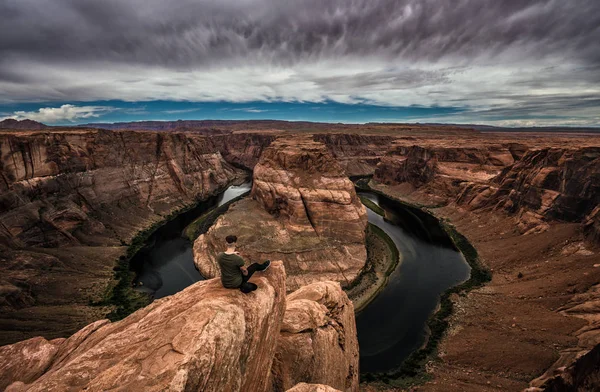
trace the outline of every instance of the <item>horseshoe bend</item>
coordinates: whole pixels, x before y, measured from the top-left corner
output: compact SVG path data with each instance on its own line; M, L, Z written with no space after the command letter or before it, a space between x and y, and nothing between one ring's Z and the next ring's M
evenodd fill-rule
M25 124L27 129L0 129L0 266L2 270L0 288L0 387L9 391L87 390L310 391L384 391L591 390L598 388L600 243L600 137L592 132L486 132L459 126L381 124L356 125L340 124L232 121L214 124L196 122L156 131L147 124L123 124L110 127L42 127ZM247 293L222 287L219 255L231 246L224 239L235 234L235 251L248 265L271 260L270 266L250 275L256 290Z

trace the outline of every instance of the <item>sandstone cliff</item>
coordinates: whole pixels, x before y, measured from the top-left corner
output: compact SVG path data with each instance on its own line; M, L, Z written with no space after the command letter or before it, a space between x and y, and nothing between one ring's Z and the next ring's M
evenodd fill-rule
M386 152L391 146L395 138L391 136L383 135L367 135L347 133L345 134L336 133L334 134L318 134L314 135L314 140L318 142L324 143L332 155L344 170L347 176L359 176L372 175L377 165Z
M222 190L242 173L227 163L211 139L195 135L77 130L70 131L5 133L0 135L0 255L2 275L0 279L0 320L4 326L0 335L0 345L40 334L50 338L70 334L108 311L87 306L90 301L96 301L103 296L112 277L116 259L126 251L126 247L139 230L146 228L178 209L191 205Z
M359 357L353 306L351 302L338 284L331 282L323 282L305 286L287 296L286 308L272 371L273 391L284 391L299 382L304 382L327 385L346 392L358 391L359 381Z
M600 149L596 147L527 149L524 145L515 143L478 147L445 147L397 146L381 159L373 178L375 183L396 186L398 191L419 202L438 204L454 203L472 209L491 208L515 215L520 229L523 233L546 230L549 221L562 221L583 223L586 235L593 242L597 243L600 231L598 222L600 198Z
M91 324L67 339L61 339L48 342L40 337L0 348L0 388L8 387L7 391L55 391L76 390L103 391L112 389L135 391L268 391L269 374L275 351L273 342L277 339L285 307L285 273L281 263L274 262L271 269L252 279L260 288L248 296L237 290L223 289L218 280L200 282L175 295L157 301L121 321L114 323L104 320Z
M466 145L454 146L437 145L429 143L418 144L410 144L411 140L397 140L395 146L382 158L375 171L373 179L377 183L392 186L396 186L401 193L411 196L416 202L435 205L452 203L459 194L465 183L484 184L500 173L503 168L513 163L515 158L522 154L522 146L516 143L473 146Z
M560 221L584 223L589 237L594 240L597 235L597 208L600 203L600 148L589 147L580 149L552 148L531 150L514 164L507 167L487 185L468 185L456 201L460 204L474 208L492 207L516 215L522 232L528 232L545 230L549 221Z
M353 183L348 179L324 146L307 138L283 138L276 141L263 152L260 162L255 166L252 199L243 200L231 206L226 214L220 217L206 234L199 237L194 243L194 254L196 265L204 276L212 277L218 274L215 255L224 249L224 238L230 234L238 235L238 250L246 259L254 261L262 259L283 259L288 273L288 289L292 291L302 286L316 281L333 280L346 283L354 279L366 261L365 232L367 221L366 211L355 193Z
M217 279L199 282L172 296L158 300L121 321L113 323L103 320L92 323L66 339L48 340L38 337L0 348L0 388L9 391L121 390L134 391L272 391L282 391L289 387L293 391L358 391L358 345L352 304L336 282L322 282L305 287L285 298L285 273L282 263L276 260L268 270L251 278L260 288L249 294L223 288Z

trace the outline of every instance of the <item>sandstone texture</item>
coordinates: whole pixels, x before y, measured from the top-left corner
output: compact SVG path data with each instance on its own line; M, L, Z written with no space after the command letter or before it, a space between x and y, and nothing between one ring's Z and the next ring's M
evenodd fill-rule
M314 384L300 383L285 392L341 392L338 390L333 388L326 385L318 384Z
M98 391L113 390L144 391L269 391L269 374L276 348L273 343L277 340L285 308L285 272L281 262L274 262L269 270L252 279L260 288L247 296L239 291L222 288L218 280L200 282L175 295L158 300L121 321L114 323L102 320L88 326L69 338L50 342L37 338L0 348L0 387L8 386L7 391L57 391L80 390Z
M122 132L69 130L48 132L8 132L0 134L0 268L0 322L3 326L0 336L0 345L41 334L48 338L65 336L107 313L106 309L88 306L90 302L101 300L113 277L113 268L137 232L150 226L177 210L195 203L221 191L243 173L226 162L212 139L193 135L144 132Z
M337 282L321 282L302 287L287 297L286 309L277 346L272 372L274 391L283 391L300 382L324 384L346 392L359 390L359 356L353 305Z
M568 367L561 368L557 375L550 379L537 390L546 392L565 391L595 391L600 390L600 344L593 349L575 360L573 364Z
M496 177L491 180L489 185L468 185L456 201L461 204L476 208L492 207L517 215L518 224L522 232L526 233L534 231L546 230L548 221L560 221L584 223L589 226L589 238L596 238L596 210L600 202L600 148L589 147L578 149L535 149L528 152L516 163L507 167Z
M349 177L358 176L373 175L377 165L394 140L394 137L387 135L372 135L331 133L333 134L318 134L314 135L314 140L325 144L331 154Z
M212 277L219 273L215 256L225 248L224 238L230 234L238 235L238 251L248 260L280 259L284 261L288 275L288 290L293 291L302 286L317 281L332 280L347 283L354 279L366 261L365 232L367 221L366 211L356 194L353 184L322 144L305 137L279 138L265 149L254 171L254 181L251 198L234 203L226 214L220 217L206 234L199 237L194 244L195 263L203 276Z
M358 391L358 348L353 306L337 282L321 282L306 286L286 297L284 264L275 260L268 270L254 275L252 281L260 288L249 294L222 287L218 279L199 282L172 296L158 300L117 323L100 320L85 327L70 337L52 340L37 337L0 348L0 389L8 391L101 391L112 390L145 391L290 391L301 392Z

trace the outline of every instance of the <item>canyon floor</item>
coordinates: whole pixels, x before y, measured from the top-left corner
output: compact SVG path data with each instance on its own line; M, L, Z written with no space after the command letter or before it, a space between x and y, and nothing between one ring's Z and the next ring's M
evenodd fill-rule
M514 218L487 211L475 213L454 205L428 209L435 215L448 221L467 237L476 248L481 259L492 271L492 282L465 295L454 295L455 310L448 333L443 342L439 353L440 359L429 363L429 372L433 380L415 389L422 391L517 391L529 387L529 382L543 374L560 358L561 351L577 351L578 337L588 324L585 319L561 311L573 306L573 295L587 292L600 282L600 249L586 245L578 224L554 223L547 232L524 235L516 228ZM414 195L409 197L397 187L374 185L376 189L402 200L412 203L427 201ZM364 390L396 390L385 386L365 386ZM593 298L590 304L595 308L597 299Z

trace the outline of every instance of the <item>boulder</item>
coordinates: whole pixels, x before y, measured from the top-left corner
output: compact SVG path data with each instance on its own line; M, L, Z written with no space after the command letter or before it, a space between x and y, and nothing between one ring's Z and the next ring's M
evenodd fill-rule
M272 372L273 391L284 391L301 382L324 384L346 392L358 392L359 382L359 354L353 305L337 282L322 282L308 285L288 295L285 313L277 346Z
M249 294L223 288L218 280L199 282L172 296L158 300L121 321L113 323L103 320L93 324L65 340L47 342L40 337L0 348L0 381L12 391L122 390L135 391L191 390L212 391L267 391L270 371L275 351L274 341L278 338L285 306L285 272L281 262L273 262L270 269L252 278L260 289Z

